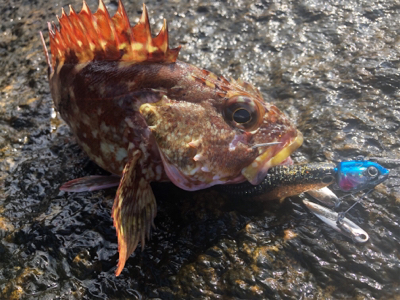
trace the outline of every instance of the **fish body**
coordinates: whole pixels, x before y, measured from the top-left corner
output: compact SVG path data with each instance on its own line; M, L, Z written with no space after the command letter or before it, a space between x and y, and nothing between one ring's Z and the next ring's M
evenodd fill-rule
M147 11L145 5L139 23L132 28L121 1L114 16L110 16L101 0L97 11L93 14L84 1L81 12L76 13L71 6L68 16L63 9L59 22L60 29L49 23L51 58L42 37L42 41L49 68L49 85L56 109L69 126L79 144L92 160L106 170L121 177L114 202L112 214L118 237L119 260L116 275L120 274L127 259L140 242L143 248L156 214L156 202L150 186L151 181L169 181L186 190L199 190L213 185L248 181L254 185L262 181L271 167L291 161L289 155L302 144L302 136L291 121L274 105L264 101L259 91L251 85L240 80L231 80L177 60L180 47L170 50L166 22L157 36L152 38ZM115 177L104 180L86 177L82 179L76 179L63 186L64 190L75 191L92 190L119 184Z

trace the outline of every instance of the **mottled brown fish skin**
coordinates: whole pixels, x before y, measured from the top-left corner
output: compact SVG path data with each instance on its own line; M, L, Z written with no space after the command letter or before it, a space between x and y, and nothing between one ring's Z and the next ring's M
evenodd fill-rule
M192 124L181 124L174 114L163 120L164 134L158 134L160 143L174 132L172 127L179 128L180 136L199 136L210 130L206 138L202 140L202 149L207 152L207 157L214 158L215 167L229 169L228 172L237 176L242 168L250 164L259 154L258 150L245 148L238 152L227 151L223 154L222 146L227 147L235 132L220 113L226 100L227 90L231 93L250 97L254 96L224 79L208 72L206 77L204 70L179 61L172 64L155 64L147 63L133 64L110 61L96 61L81 65L65 64L61 67L60 72L51 78L52 93L57 109L76 135L78 141L90 158L103 168L115 174L121 174L126 161L129 143L134 143L133 147L144 149L149 153L148 166L152 166L157 177L153 180L166 180L165 174L155 170L161 168L161 160L152 135L148 132L148 126L138 108L144 103L156 103L165 95L170 99L180 99L176 106L184 112L194 115L181 120ZM273 104L263 103L259 100L268 111L264 117L265 127L260 127L258 136L249 136L248 143L259 143L277 140L284 130L297 134L293 125ZM192 165L195 151L178 140L169 149L178 154L172 162L182 167ZM199 126L196 135L196 115L191 103L203 103L202 108L216 113L202 116L209 119L205 126ZM186 153L180 153L179 149L183 149ZM174 123L178 126L170 126ZM184 143L190 143L191 139Z
M247 180L253 184L261 182L269 168L287 161L291 153L301 145L302 137L293 124L277 107L264 101L259 91L250 84L239 80L228 79L177 60L180 47L170 50L166 20L157 36L152 37L148 15L145 5L139 22L132 28L121 1L114 16L110 16L102 0L100 0L98 10L92 14L85 1L80 12L76 13L71 6L68 16L63 9L59 20L60 29L49 23L51 58L48 53L44 39L41 34L46 59L49 66L49 80L51 93L56 108L71 129L78 142L91 159L104 169L122 177L115 197L112 214L118 237L119 260L116 275L121 273L128 258L140 242L143 248L157 211L155 198L149 182L170 180L179 187L188 190L197 190L217 184L236 183ZM80 191L89 183L93 189L93 181L84 178L74 180L65 186L72 192L77 185ZM274 145L259 146L266 143Z

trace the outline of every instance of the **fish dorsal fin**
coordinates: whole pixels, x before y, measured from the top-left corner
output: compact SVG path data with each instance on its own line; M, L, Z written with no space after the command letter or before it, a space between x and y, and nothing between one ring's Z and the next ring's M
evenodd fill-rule
M60 63L83 63L98 60L122 61L137 62L154 62L171 63L176 61L180 48L170 49L168 39L168 28L165 20L162 28L157 36L153 38L151 35L150 25L146 6L143 3L143 10L142 15L139 21L135 26L131 27L125 10L121 1L119 2L117 11L113 17L110 16L102 0L99 0L99 6L96 12L92 13L84 0L83 6L80 12L76 13L70 5L70 14L68 16L62 8L61 17L57 17L60 25L58 29L54 23L48 23L50 38L50 46L52 57L51 62L53 69L57 61Z

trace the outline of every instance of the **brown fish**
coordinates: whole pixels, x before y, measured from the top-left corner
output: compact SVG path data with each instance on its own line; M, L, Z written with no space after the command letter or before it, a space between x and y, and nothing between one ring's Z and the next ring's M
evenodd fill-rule
M151 181L171 181L182 189L197 190L218 184L239 183L247 180L254 185L260 183L271 167L290 161L289 155L302 144L302 137L293 124L275 105L265 102L257 89L245 82L225 79L210 72L177 60L180 47L170 50L166 21L157 36L152 38L147 11L145 5L139 23L131 27L123 5L119 2L117 13L111 17L101 0L97 11L92 13L84 1L82 11L76 13L71 6L69 16L63 10L59 22L59 28L49 23L51 59L42 38L49 69L49 84L56 109L71 129L79 144L92 160L106 170L118 176L103 178L97 176L77 179L64 185L62 189L70 191L84 191L108 187L119 184L112 213L118 237L119 259L116 275L120 274L128 258L140 241L143 249L156 213L156 201L150 186Z

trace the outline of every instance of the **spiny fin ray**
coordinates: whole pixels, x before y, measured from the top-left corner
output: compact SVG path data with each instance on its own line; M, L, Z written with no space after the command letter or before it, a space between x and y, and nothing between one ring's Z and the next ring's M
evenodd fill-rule
M154 226L153 221L156 215L157 210L155 198L149 182L142 176L142 169L140 163L138 162L142 155L141 150L133 150L127 163L124 168L122 177L114 202L112 214L118 238L118 242L119 260L115 276L119 276L124 267L126 261L136 248L140 241L143 250L145 243L145 237L149 238L151 226Z
M160 33L153 39L151 35L150 25L146 6L144 4L142 15L139 22L135 26L131 27L125 10L121 1L119 2L117 11L113 17L110 16L102 0L99 0L99 5L96 12L92 13L84 0L81 12L76 13L71 6L69 15L62 9L61 17L58 19L60 26L60 30L49 25L51 57L51 62L53 69L57 61L60 63L82 63L94 60L127 61L135 63L143 62L147 61L165 63L172 63L176 61L180 48L170 49L168 42L168 29L165 21Z

